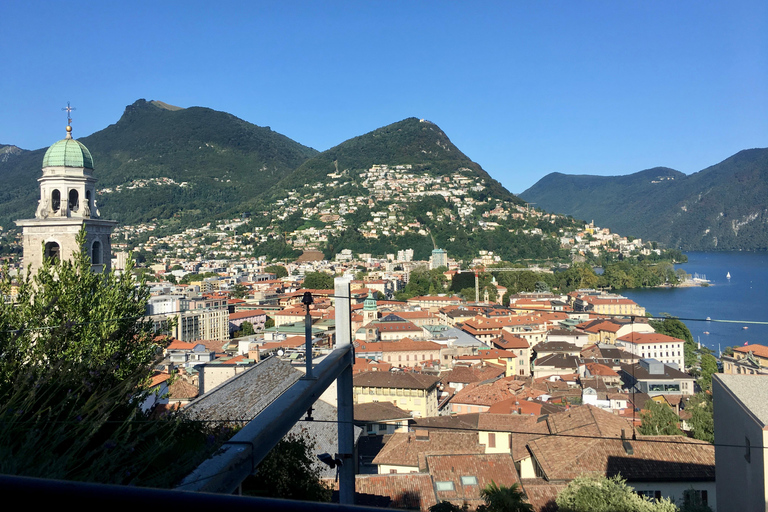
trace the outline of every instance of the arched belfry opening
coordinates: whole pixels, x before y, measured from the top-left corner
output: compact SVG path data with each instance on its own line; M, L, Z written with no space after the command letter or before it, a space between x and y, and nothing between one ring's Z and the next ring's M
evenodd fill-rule
M73 189L69 193L69 211L73 212L77 212L79 208L79 195L78 191Z
M52 191L51 198L51 205L52 209L54 212L58 212L60 208L61 196L60 192L57 188Z
M101 243L98 241L94 241L92 245L91 254L91 265L100 265L102 262L102 256Z
M44 249L44 256L46 260L49 260L53 263L58 263L60 259L60 247L58 243L52 241L46 243Z

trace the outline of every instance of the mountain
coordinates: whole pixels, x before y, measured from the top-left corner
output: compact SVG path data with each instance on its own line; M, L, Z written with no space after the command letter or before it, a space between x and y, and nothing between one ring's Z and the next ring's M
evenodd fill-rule
M295 247L321 247L329 258L342 249L381 255L412 247L416 259L427 259L436 246L445 249L455 258L470 259L480 250L493 251L509 259L561 257L560 245L555 238L540 235L564 227L572 227L573 221L558 224L548 221L525 223L523 203L459 150L436 124L415 118L408 118L344 142L307 160L273 189L270 210L252 221L253 227L278 232ZM538 228L539 234L530 234Z
M239 213L252 207L252 198L261 194L317 152L265 127L256 126L229 114L202 107L180 108L157 101L139 100L128 106L118 122L94 134L79 139L90 151L94 158L96 175L99 180L99 204L104 216L125 223L143 222L156 218L168 219L175 216L188 225L222 213ZM2 159L3 150L10 146L1 146L0 151L0 177L5 185L0 196L0 221L8 225L11 220L33 216L38 197L37 179L45 149L16 152L12 158Z
M289 189L296 188L308 183L326 181L328 173L347 172L346 176L351 179L375 165L410 165L414 173L425 173L436 176L446 176L459 172L484 180L487 184L488 193L500 198L520 204L523 203L489 175L481 166L470 159L457 148L437 125L429 121L416 118L408 118L348 140L307 160L279 184L280 188Z
M690 250L768 250L768 149L751 149L742 151L719 163L694 174L688 175L663 167L646 170L626 176L601 176L549 174L519 196L546 210L586 219L628 235L657 240L669 246Z
M415 118L405 119L349 140L320 153L271 130L245 122L232 115L201 107L181 108L157 101L140 100L127 107L117 123L79 140L88 147L94 159L100 209L104 217L117 220L123 225L151 224L156 236L175 234L248 211L249 218L234 228L252 245L257 243L261 252L289 257L305 249L321 249L329 256L345 248L362 253L385 254L411 247L418 259L427 259L436 245L447 250L456 258L471 259L484 249L508 260L566 258L570 255L560 247L559 230L576 231L578 222L539 214L528 218L524 204L457 148L436 124ZM45 148L36 151L4 150L8 157L0 160L0 222L9 224L14 219L32 217L38 197L37 181ZM147 238L149 225L136 231L124 230L120 240Z

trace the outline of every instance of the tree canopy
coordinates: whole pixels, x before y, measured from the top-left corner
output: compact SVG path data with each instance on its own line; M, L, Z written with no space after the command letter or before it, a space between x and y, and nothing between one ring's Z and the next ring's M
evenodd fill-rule
M334 277L323 272L308 272L305 276L302 286L307 289L320 290L325 290L334 289Z
M122 275L93 273L88 255L79 250L69 261L45 262L35 275L25 274L14 283L6 267L0 277L0 292L7 298L0 307L0 473L84 481L152 486L171 486L217 447L219 429L186 421L172 415L152 422L142 408L149 395L149 379L164 341L157 341L150 322L142 321L149 292L145 284L133 282L130 265ZM77 240L81 247L86 238L82 230Z
M681 435L682 433L679 428L680 419L670 406L664 403L660 403L653 400L648 400L645 405L645 409L641 413L642 423L638 430L642 435Z
M677 508L673 502L664 498L657 501L635 493L633 489L619 476L609 478L603 477L581 476L571 481L564 490L560 492L556 499L556 503L560 512L677 512Z
M478 512L532 512L533 508L531 504L526 502L522 491L518 483L514 483L509 487L503 485L499 486L492 480L481 492L481 496L486 503L478 508Z
M288 271L284 266L280 265L272 265L265 267L264 272L271 273L275 274L277 279L283 278L288 276Z
M243 481L243 493L249 495L288 499L327 502L331 500L332 490L320 480L320 471L316 463L316 458L314 450L315 444L313 440L304 435L289 435L278 443L262 461L258 466L256 474Z

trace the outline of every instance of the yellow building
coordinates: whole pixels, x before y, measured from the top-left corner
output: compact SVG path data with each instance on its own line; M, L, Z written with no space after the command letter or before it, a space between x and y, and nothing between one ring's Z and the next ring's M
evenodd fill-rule
M414 373L372 372L364 372L353 376L354 396L354 404L360 404L374 402L389 402L406 411L410 412L413 417L437 416L438 412L438 390L439 378L429 375Z

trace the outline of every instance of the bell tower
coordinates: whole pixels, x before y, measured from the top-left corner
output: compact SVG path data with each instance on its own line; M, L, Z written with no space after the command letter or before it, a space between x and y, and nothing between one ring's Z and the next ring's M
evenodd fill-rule
M97 272L109 272L111 268L111 252L110 235L117 222L101 219L96 203L93 159L88 149L80 142L72 138L72 128L69 114L73 109L67 105L68 121L65 138L52 145L45 153L42 164L42 176L38 180L40 184L40 196L34 219L17 220L16 224L23 229L23 267L30 266L34 274L46 258L55 260L70 259L73 253L79 249L75 238L84 225L87 235L84 250L90 256L93 270Z
M378 309L376 301L372 291L369 291L369 295L367 297L364 302L363 313L363 325L366 325L371 322L378 320Z

